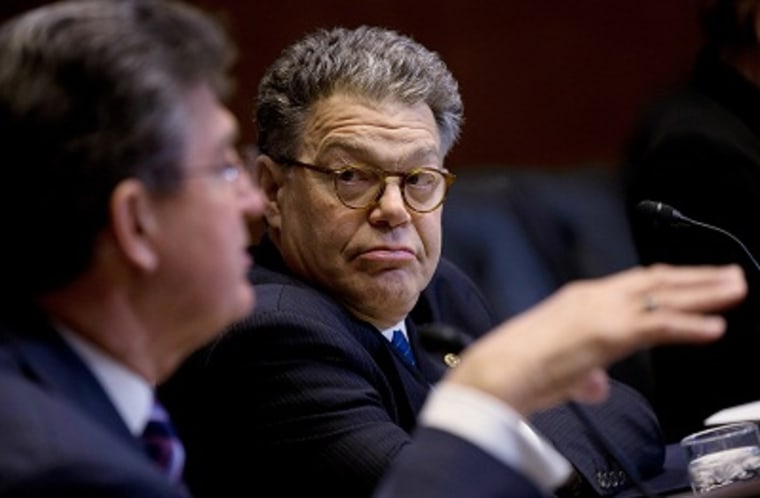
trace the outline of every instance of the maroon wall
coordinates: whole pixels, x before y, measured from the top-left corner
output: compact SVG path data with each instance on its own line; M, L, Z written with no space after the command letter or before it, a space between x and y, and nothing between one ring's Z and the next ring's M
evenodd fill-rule
M352 2L332 0L292 0L255 2L251 0L195 0L197 4L216 11L227 11L227 21L243 52L238 68L240 87L232 108L242 121L245 139L254 139L250 118L256 83L266 66L282 48L313 28L340 24L350 26L363 23L387 26L409 34L443 56L460 83L465 105L466 120L463 137L449 157L449 166L455 168L481 162L553 167L585 162L616 163L637 113L651 97L680 80L689 66L699 40L696 19L696 0L555 0L544 1L364 0ZM40 4L40 0L0 0L0 14L4 17L29 5Z

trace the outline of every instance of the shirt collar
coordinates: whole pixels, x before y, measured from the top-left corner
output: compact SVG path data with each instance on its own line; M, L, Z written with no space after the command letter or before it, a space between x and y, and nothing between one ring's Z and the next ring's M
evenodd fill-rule
M408 336L405 323L403 319L402 321L393 326L389 328L384 329L380 329L380 331L383 335L388 341L392 341L394 331L399 330L403 333L408 341Z
M60 324L56 324L56 328L66 342L78 355L89 368L99 382L130 431L137 436L141 434L148 419L152 406L154 394L152 386L143 378L117 361L93 344Z

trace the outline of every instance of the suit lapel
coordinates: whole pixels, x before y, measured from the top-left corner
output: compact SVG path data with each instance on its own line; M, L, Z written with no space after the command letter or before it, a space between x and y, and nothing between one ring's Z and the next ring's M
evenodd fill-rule
M403 393L407 403L410 408L414 419L420 411L429 393L431 385L438 381L442 376L446 369L442 361L438 361L432 356L428 354L421 348L416 330L411 320L407 319L406 324L408 337L417 362L417 367L411 366L381 333L374 331L374 336L383 342L383 348L387 350L389 356L392 360L394 369L397 373L402 389L394 392Z
M83 413L114 434L138 448L137 440L131 433L98 381L87 367L41 314L16 323L12 328L8 344L16 357L15 361L25 376L59 396L65 398Z
M439 380L446 371L446 367L442 359L435 355L427 353L421 345L419 335L413 322L407 318L406 323L408 337L417 362L417 370L428 384L433 384Z

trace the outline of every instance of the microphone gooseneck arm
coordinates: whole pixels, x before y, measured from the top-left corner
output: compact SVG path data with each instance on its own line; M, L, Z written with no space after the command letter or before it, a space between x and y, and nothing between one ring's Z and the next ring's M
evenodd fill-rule
M749 250L741 240L733 234L722 228L692 219L684 216L684 220L694 225L716 231L728 237L738 244L758 271L760 271L760 265Z

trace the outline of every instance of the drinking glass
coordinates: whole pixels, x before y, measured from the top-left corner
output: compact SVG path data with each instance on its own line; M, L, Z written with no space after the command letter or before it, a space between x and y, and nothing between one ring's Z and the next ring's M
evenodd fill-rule
M692 489L695 494L703 494L715 489L738 482L748 481L760 478L760 432L754 422L739 422L713 427L686 437L680 442L686 452L688 463L688 471Z

